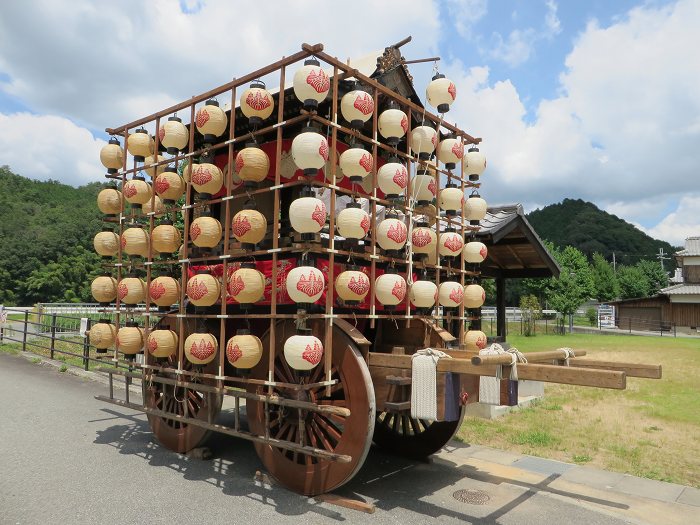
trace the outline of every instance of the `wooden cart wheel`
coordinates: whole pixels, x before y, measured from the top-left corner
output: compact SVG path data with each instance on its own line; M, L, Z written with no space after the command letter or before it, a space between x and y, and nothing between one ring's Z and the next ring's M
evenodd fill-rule
M206 393L190 388L177 387L150 380L147 373L144 379L144 403L146 407L186 416L213 423L221 409L223 398L219 395ZM179 453L185 453L204 444L209 435L210 431L201 427L149 414L147 416L151 428L156 438L163 446ZM216 359L203 368L202 373L217 374L218 367ZM216 380L200 378L190 378L190 382L196 382L215 386ZM163 366L175 370L177 366L177 356L168 359ZM152 372L167 378L174 379L178 377L174 372ZM194 366L185 359L184 370L192 370ZM165 320L157 327L161 329L169 328Z
M289 489L309 496L328 492L346 483L359 471L371 446L375 415L375 399L370 375L366 364L353 340L341 329L334 325L333 342L332 377L340 381L331 388L331 395L327 397L325 387L310 390L298 397L312 402L348 408L352 412L349 417L328 416L309 411L303 413L306 431L305 443L320 449L352 456L350 463L336 462L256 443L256 450L265 467L274 478ZM299 440L298 410L270 405L269 432L271 437L295 442ZM276 325L276 353L274 377L276 381L295 382L294 372L289 368L283 356L283 342L295 332L293 320L285 320ZM247 412L251 431L260 435L265 435L265 416L264 403L247 401ZM264 355L260 363L253 372L254 377L263 378L267 376L268 363L269 333L263 336ZM307 382L319 382L323 375L323 361L312 372ZM323 340L323 322L312 325L315 334ZM276 389L277 394L287 397L297 396L296 391ZM257 393L265 393L266 387L257 387Z

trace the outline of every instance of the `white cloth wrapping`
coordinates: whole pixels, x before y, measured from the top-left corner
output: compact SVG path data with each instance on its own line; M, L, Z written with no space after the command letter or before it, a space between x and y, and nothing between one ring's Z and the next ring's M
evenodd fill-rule
M498 365L496 371L496 377L484 376L480 376L479 395L479 402L486 404L496 405L500 405L500 382L502 378L502 366ZM494 343L488 347L480 351L478 355L490 355L511 354L511 369L509 378L514 381L518 381L517 372L517 363L527 363L527 360L523 354L513 347L506 351L501 345Z
M431 348L426 348L417 351L412 357L411 411L411 417L418 419L431 420L437 420L437 384L436 377L438 360L442 358L450 358L450 356L441 351Z

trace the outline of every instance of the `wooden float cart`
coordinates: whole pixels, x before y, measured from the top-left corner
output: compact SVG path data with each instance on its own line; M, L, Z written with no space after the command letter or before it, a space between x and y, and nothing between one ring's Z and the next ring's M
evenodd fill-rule
M499 366L508 370L511 355L481 356L463 343L468 329L479 329L479 309L434 307L427 311L416 310L406 292L393 311L380 304L373 284L364 301L352 306L337 299L335 276L351 262L363 270L371 284L390 267L410 284L419 274L438 285L448 279L464 285L479 277L478 265L467 264L462 250L451 261L436 254L416 259L410 247L391 253L380 248L377 227L381 207L401 212L409 233L418 214L440 233L450 227L467 241L480 228L461 214L447 215L412 198L412 177L407 177L404 193L391 201L378 189L377 170L390 154L402 160L409 174L428 169L438 189L451 182L465 194L480 187L461 162L450 171L415 155L410 131L395 145L378 133L379 111L391 101L406 114L405 131L426 124L466 146L481 142L423 107L399 49L408 39L387 48L371 66L343 62L324 52L322 45L302 45L300 52L189 100L117 128L107 129L119 147L143 125L160 157L142 159L122 151L119 166L109 165L108 179L121 183L121 189L144 169L153 171L169 167L190 176L181 201L159 202L153 191L147 202L131 204L103 219L123 239L113 259L105 258L104 270L120 284L115 302L104 307L119 335L131 318L144 329L140 346L128 346L124 337L104 355L101 370L110 376L110 393L99 400L144 412L159 443L181 454L202 445L212 430L252 441L267 471L283 485L306 496L327 493L349 481L360 469L372 443L406 457L423 458L441 449L460 428L465 404L478 401L480 376L495 376ZM564 367L565 351L527 353L528 363L517 365L520 379L619 389L625 388L626 377L660 377L660 367L593 361L572 357ZM412 354L426 347L444 351L451 357L439 360L436 369L437 418L429 421L410 417ZM183 244L179 253L157 253L152 241L144 252L134 254L122 236L128 228L140 227L150 234L166 219L176 222L181 215ZM317 126L330 145L325 167L311 174L298 170L290 154L291 142L308 123ZM328 210L327 228L313 235L299 234L290 226L289 205L309 188L326 199ZM323 270L326 286L323 298L301 308L291 301L285 290L286 275L302 261ZM157 276L170 276L179 281L178 297L171 307L154 307L148 299L143 310L128 302L122 281L129 276L142 278L153 301L152 286ZM320 60L330 93L314 108L304 107L291 88L291 76L309 56ZM292 368L284 355L284 343L301 327L318 338L324 346L323 360L307 374ZM336 211L347 197L368 202L369 234L362 242L350 242L336 235ZM268 94L275 106L272 114L255 122L244 115L238 100L251 82L261 78L275 78L280 84ZM262 341L262 359L249 371L234 368L226 357L225 342L243 327ZM263 299L245 307L231 298L231 274L248 261L266 277ZM252 246L240 243L232 230L232 217L251 202L268 219L264 238ZM242 185L235 168L237 155L252 140L265 152L271 164L262 182ZM373 160L363 183L350 183L338 166L338 157L350 144L362 144ZM205 271L221 281L218 300L208 307L195 307L186 291L188 279ZM351 124L341 116L341 98L358 86L372 98L371 118ZM227 124L220 136L204 136L193 126L204 103L217 96ZM223 187L213 194L195 193L192 167L205 161L223 169ZM206 364L193 364L188 358L184 340L194 332L210 334L218 343L218 349ZM190 225L202 215L218 219L222 227L221 241L203 248L194 245ZM162 127L175 112L184 115L186 138L181 149L164 148ZM167 357L155 357L149 337L156 330L173 330L178 343ZM116 376L142 383L143 400L117 399L113 387ZM224 425L217 420L225 396L232 399L233 424ZM446 421L445 415L456 402L457 412Z

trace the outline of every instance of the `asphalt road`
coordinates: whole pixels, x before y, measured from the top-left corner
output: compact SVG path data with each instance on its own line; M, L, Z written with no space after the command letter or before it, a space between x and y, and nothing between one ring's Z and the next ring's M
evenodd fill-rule
M215 458L205 461L174 454L154 442L144 415L99 402L93 397L108 390L102 384L63 373L50 366L31 363L22 357L0 354L0 524L165 523L172 524L207 523L247 524L262 523L406 523L546 524L551 523L619 524L631 522L614 514L615 504L608 510L604 501L592 505L579 495L548 489L548 479L535 485L482 474L476 469L442 454L430 463L415 463L372 450L361 472L337 493L376 502L376 514L369 515L300 496L276 486L262 485L253 478L261 466L250 442L218 435L209 443ZM481 505L459 502L452 494L459 489L483 490L489 501Z

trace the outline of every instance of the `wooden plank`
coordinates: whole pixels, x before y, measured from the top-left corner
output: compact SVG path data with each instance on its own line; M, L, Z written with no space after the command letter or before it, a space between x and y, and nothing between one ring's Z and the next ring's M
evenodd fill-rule
M579 368L591 368L603 370L612 370L625 372L628 377L633 377L653 379L661 379L662 375L662 365L643 364L620 362L606 361L574 358L569 360L569 366Z
M406 386L412 384L412 377L406 377L390 375L386 377L386 383L390 385L399 386Z
M315 496L316 500L338 506L371 514L375 512L376 508L374 504L359 500L337 495L330 493L327 493Z
M385 402L384 405L385 410L391 412L397 412L406 410L410 410L411 406L411 402L409 399L408 401L396 402Z

